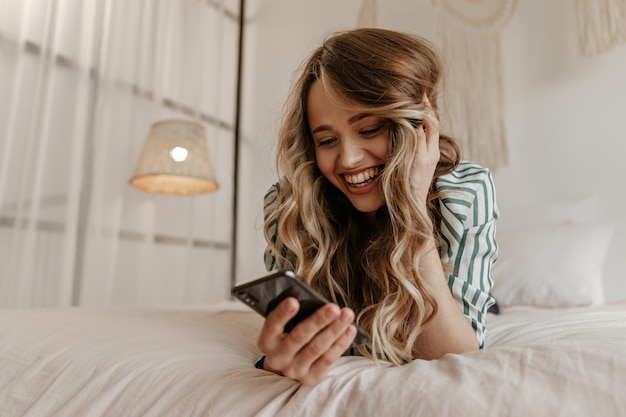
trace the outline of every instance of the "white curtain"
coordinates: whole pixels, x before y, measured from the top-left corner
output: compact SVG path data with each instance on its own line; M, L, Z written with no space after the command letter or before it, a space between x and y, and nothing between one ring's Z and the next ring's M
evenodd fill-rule
M228 0L0 0L0 307L52 307L82 305L194 303L227 299L230 279L234 133L238 35L238 3ZM152 122L170 118L196 120L207 128L209 148L220 187L216 193L190 197L152 195L133 189L128 182Z

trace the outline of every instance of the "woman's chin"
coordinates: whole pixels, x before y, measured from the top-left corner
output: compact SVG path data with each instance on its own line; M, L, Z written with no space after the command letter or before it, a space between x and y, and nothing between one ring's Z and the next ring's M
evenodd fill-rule
M384 199L380 196L375 196L371 195L366 197L362 197L348 196L348 197L352 204L355 209L365 214L369 213L373 214L385 204Z

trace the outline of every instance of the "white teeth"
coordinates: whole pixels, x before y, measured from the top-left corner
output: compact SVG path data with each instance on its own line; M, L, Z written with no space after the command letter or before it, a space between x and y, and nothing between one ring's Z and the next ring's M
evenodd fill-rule
M377 177L379 173L380 167L373 167L359 173L355 175L344 175L345 179L349 184L353 186L360 187L364 186L368 183L373 179Z

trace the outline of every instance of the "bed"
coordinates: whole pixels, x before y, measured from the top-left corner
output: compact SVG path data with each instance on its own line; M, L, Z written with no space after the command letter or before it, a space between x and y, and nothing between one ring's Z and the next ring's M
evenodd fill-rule
M396 368L360 357L341 357L322 384L310 387L253 367L260 353L255 343L262 319L236 300L211 304L176 306L31 309L0 309L0 417L94 416L128 417L135 416L397 416L498 416L626 416L626 301L604 302L602 267L612 234L611 224L584 221L587 201L564 221L562 216L576 206L554 207L559 219L547 225L551 213L542 206L540 224L519 226L505 221L498 235L501 256L494 267L494 294L500 307L500 314L488 314L486 349L459 355L454 353L433 361L418 360Z
M213 305L141 308L131 307L0 310L0 415L5 416L433 416L626 416L626 302L594 307L548 309L524 306L503 308L500 315L489 315L489 345L481 351L458 355L447 355L436 361L418 360L401 367L379 366L362 357L342 357L327 379L315 387L305 387L294 381L253 367L259 353L254 340L262 322L257 315L236 302L225 302Z

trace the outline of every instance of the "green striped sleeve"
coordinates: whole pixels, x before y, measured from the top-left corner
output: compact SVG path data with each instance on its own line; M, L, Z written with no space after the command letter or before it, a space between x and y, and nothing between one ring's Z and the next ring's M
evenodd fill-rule
M265 196L263 204L264 210L264 219L267 220L269 214L272 210L277 200L279 192L279 184L277 183L270 187ZM274 252L268 244L264 253L264 261L267 272L276 269L277 265L277 261ZM277 228L278 220L276 219L267 225L268 235L274 244L277 240Z
M495 301L489 294L493 285L492 266L497 258L496 223L499 213L496 201L495 190L490 170L465 160L451 173L437 179L436 189L443 194L440 203L442 218L440 228L443 244L441 252L442 261L450 267L448 285L457 304L474 329L480 346L484 347L486 332L486 311Z

